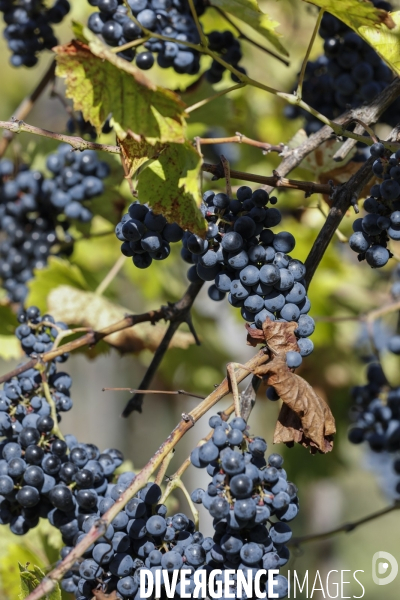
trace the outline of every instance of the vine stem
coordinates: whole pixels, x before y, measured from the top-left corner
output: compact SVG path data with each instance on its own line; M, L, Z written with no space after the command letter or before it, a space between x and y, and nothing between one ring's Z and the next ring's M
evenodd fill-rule
M195 8L194 1L192 0L188 0L191 13L197 29L200 39L202 46L207 48L208 46L208 41L206 35L205 35Z
M294 538L287 543L288 546L301 546L302 544L326 539L343 532L348 533L353 531L358 527L396 510L400 509L400 502L395 502L394 504L364 517L356 521L344 524L336 528L320 533Z
M229 386L228 379L224 378L220 385L202 402L188 414L183 414L182 419L153 456L139 473L131 484L121 495L115 503L93 526L90 530L61 563L46 576L35 590L28 595L26 600L39 600L54 589L56 581L60 580L63 576L94 542L103 535L109 525L122 510L129 501L147 482L151 476L161 465L171 451L188 431L192 428L199 419L219 401L229 393ZM269 360L269 355L262 350L246 363L245 368L240 367L235 371L236 380L239 382L245 379L249 373Z
M95 291L95 294L101 296L119 273L125 263L126 259L125 255L121 255L102 281L99 285Z
M54 400L52 397L45 373L43 370L42 375L42 385L44 394L47 401L50 406L51 412L51 416L54 422L54 426L52 431L59 439L64 440L64 437L59 427L56 408Z
M192 112L219 98L231 92L244 87L247 85L244 83L239 83L235 85L225 89L211 96L200 101L185 109L185 112L190 114Z
M296 93L297 98L302 99L302 91L303 85L306 69L312 48L314 44L316 36L318 32L324 12L324 9L321 9L318 14L317 20L315 25L313 31L306 53L305 57L303 61L300 73L299 80L297 88Z
M137 324L145 322L155 323L164 320L177 319L182 312L186 313L188 304L197 296L199 283L195 284L190 284L182 298L175 303L169 306L163 306L158 309L137 315L127 315L125 318L98 331L91 330L87 333L79 338L47 352L39 355L0 377L0 383L7 381L34 367L38 364L48 363L55 358L67 352L71 352L85 346L92 346L113 333L129 328Z
M230 170L230 174L231 178L246 181L254 182L263 185L268 185L272 187L277 187L301 190L308 196L314 193L319 193L329 195L331 195L333 191L333 187L329 184L323 184L311 182L306 182L297 180L293 180L282 177L275 171L273 176L264 176L232 170ZM225 178L225 173L221 164L215 165L203 163L202 168L203 171L213 174L215 179Z
M45 129L26 124L23 120L12 120L10 121L0 121L0 128L10 131L14 134L18 134L24 132L52 139L69 144L75 149L82 151L88 149L103 151L116 154L120 154L120 150L119 146L106 145L88 141L78 136L71 136L53 132Z
M242 31L219 7L213 6L213 7L230 25L236 29L239 39L242 39L250 43L255 47L264 52L275 58L287 66L290 66L290 62L285 59L273 51L263 46L254 40L255 39L250 38L245 34Z
M280 154L285 151L285 146L283 143L275 145L260 141L251 139L244 135L239 132L236 132L235 136L228 137L214 138L206 138L196 137L195 142L204 145L209 145L231 143L246 144L258 148L262 150L264 154L271 152L276 152Z

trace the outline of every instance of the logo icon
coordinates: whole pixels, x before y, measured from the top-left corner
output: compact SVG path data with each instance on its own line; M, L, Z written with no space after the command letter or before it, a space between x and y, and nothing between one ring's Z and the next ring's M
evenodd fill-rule
M378 585L386 585L392 582L396 577L398 573L398 565L397 561L394 556L387 552L383 551L379 551L374 554L372 560L372 575L374 583ZM384 577L380 577L388 572L389 566L391 567L390 572Z

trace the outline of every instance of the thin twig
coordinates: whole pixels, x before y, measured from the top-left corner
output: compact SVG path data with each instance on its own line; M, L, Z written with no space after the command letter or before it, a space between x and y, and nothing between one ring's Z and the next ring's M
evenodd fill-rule
M67 143L77 150L84 150L89 149L108 152L109 153L119 154L120 150L119 146L106 145L88 141L78 136L71 136L54 132L27 124L21 120L13 120L9 121L0 121L0 128L10 131L14 134L18 134L22 132L31 133L39 136L48 138Z
M56 581L60 580L63 576L97 539L103 535L108 526L135 495L147 482L152 474L160 467L165 458L183 437L203 415L207 413L213 406L229 393L229 387L226 377L219 386L201 403L183 418L154 455L137 475L129 487L122 493L117 502L94 524L90 530L66 557L51 571L47 575L35 589L27 596L26 600L39 600L54 589ZM249 374L249 370L252 371L269 360L268 355L262 350L246 363L246 368L239 367L235 374L237 382L244 380Z
M39 363L47 363L59 356L67 352L71 352L85 346L93 346L111 334L131 327L137 324L145 322L155 323L164 320L168 320L177 319L182 312L186 313L188 304L192 302L192 298L198 293L198 284L190 284L182 298L175 303L169 306L162 306L161 308L137 315L129 315L117 322L106 327L99 331L91 331L77 339L49 351L43 354L36 355L25 363L0 377L0 383L7 381L34 367Z
M318 193L330 195L332 192L332 186L329 184L324 184L287 179L274 172L274 176L264 176L232 170L230 170L230 175L232 179L237 179L243 181L248 181L264 185L268 185L273 188L277 187L295 189L305 192L307 196L308 196L314 193ZM203 163L202 168L203 171L208 172L214 175L214 179L220 179L225 177L225 174L221 164L214 165L206 163Z
M162 390L157 390L137 389L116 387L114 388L102 388L102 391L126 391L130 393L156 394L159 395L184 395L195 398L203 400L206 398L204 396L185 391L185 390L168 391Z
M301 69L297 88L296 93L297 96L300 100L302 97L302 91L305 73L309 58L319 29L324 12L324 9L321 9L318 14L317 20L315 24L311 38L307 48L306 54L303 61Z
M176 449L172 449L168 455L166 456L161 465L157 473L157 475L154 482L161 487L161 486L163 482L169 465L174 455Z
M174 335L182 323L190 323L190 311L195 300L202 287L204 282L202 281L191 284L192 293L187 298L187 303L181 305L181 309L175 318L171 318L169 326L162 340L153 356L152 360L139 386L139 390L146 390L150 385L169 347L171 341ZM145 394L141 393L135 393L133 397L128 401L122 413L122 417L126 418L134 411L141 412ZM196 343L199 343L197 337L194 335Z
M252 146L259 148L263 151L263 154L267 154L271 152L276 152L280 154L284 151L285 145L282 143L278 145L274 145L249 138L237 131L235 136L228 137L214 138L204 138L196 137L195 141L200 143L202 145L209 145L231 143L235 143L244 144Z
M203 47L207 47L208 45L208 41L206 35L205 35L197 14L193 0L188 0L191 13L197 29L201 43Z
M95 294L101 296L119 273L126 261L126 257L123 255L121 255L102 281L99 285L95 291Z
M198 109L219 98L231 92L239 89L245 87L246 83L239 83L235 85L225 89L209 97L199 101L184 110L186 113L190 113Z
M249 37L245 34L242 31L220 8L213 6L214 9L218 11L221 15L229 24L235 28L239 38L250 43L255 47L275 58L280 61L287 66L290 66L290 62L285 59L270 49L266 48L257 42L252 38Z
M54 79L56 63L54 59L53 59L47 70L44 73L34 90L25 98L14 112L12 119L15 120L24 120L28 115L41 95L44 91L49 83ZM7 130L3 132L3 135L0 144L0 159L6 151L8 146L14 137L14 132Z
M323 540L343 532L348 533L353 531L358 527L396 510L400 509L400 502L396 502L396 503L381 510L373 513L356 521L344 524L338 527L322 533L309 535L291 539L287 544L289 546L300 546L306 543Z
M227 159L224 155L220 155L220 159L222 167L224 172L225 182L226 193L230 199L232 197L231 172L229 162Z

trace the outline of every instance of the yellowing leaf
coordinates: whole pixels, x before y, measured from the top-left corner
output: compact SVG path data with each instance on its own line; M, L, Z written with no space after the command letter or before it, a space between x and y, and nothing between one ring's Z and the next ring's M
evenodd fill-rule
M141 167L145 166L147 162L158 158L162 151L166 148L166 144L157 143L153 145L143 142L139 142L128 136L126 139L120 142L121 151L127 171L127 175L132 178Z
M338 18L355 31L371 46L388 66L398 75L400 74L400 11L389 13L382 9L375 8L371 3L364 0L306 0L326 10Z
M4 360L19 359L23 354L19 340L13 335L0 335L0 357L4 359Z
M400 10L391 14L392 19L395 23L395 27L391 29L383 26L378 29L369 27L361 27L358 32L362 38L374 48L378 54L397 75L400 75Z
M104 328L121 320L131 311L106 299L92 292L83 291L66 285L62 285L51 291L47 299L48 310L56 320L61 320L71 325L78 325L97 330ZM144 350L155 351L164 335L166 325L146 323L142 323L135 326L107 336L104 341L122 353L138 353ZM187 332L178 331L172 340L171 347L186 348L194 342L192 335Z
M361 27L365 26L370 27L376 27L382 23L389 27L393 28L395 24L392 20L391 15L386 11L375 7L372 3L367 0L305 0L327 11L342 21L351 28L356 31Z
M148 143L171 142L182 143L185 139L184 105L176 94L154 84L145 77L143 73L125 60L118 57L96 36L85 28L83 32L88 44L76 40L64 46L55 47L57 62L57 75L65 79L67 96L73 100L75 110L80 110L86 120L91 122L99 133L107 117L112 113L112 122L119 138L124 139L129 135L138 140L145 138Z
M140 201L149 204L156 213L161 213L170 221L175 221L183 228L203 235L207 227L199 209L202 199L200 185L201 157L193 146L189 143L184 144L170 144L161 154L157 160L153 162L141 172L138 178L138 190Z
M283 47L278 38L282 36L274 30L280 24L272 19L266 14L261 11L256 0L210 0L211 5L229 13L254 29L261 34L281 53L287 56L288 54L287 50Z

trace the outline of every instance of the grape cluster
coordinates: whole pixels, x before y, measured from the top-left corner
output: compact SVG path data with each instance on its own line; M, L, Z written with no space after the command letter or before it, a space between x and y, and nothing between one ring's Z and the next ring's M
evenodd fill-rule
M184 231L175 223L168 223L164 216L156 214L145 205L135 202L130 205L128 213L123 216L121 222L117 224L115 231L118 239L122 242L121 249L122 254L132 258L133 264L138 268L145 269L151 265L153 260L164 260L170 255L170 243L179 242L182 238Z
M44 0L0 0L0 7L6 26L3 34L7 42L9 50L12 52L11 63L14 67L34 67L38 61L38 53L46 49L51 50L58 42L51 25L60 23L68 13L70 9L70 4L68 0L56 0L50 8L46 8Z
M140 569L179 571L183 568L194 571L204 563L206 554L205 545L213 545L212 540L195 531L194 523L183 512L167 517L167 506L158 503L161 497L161 489L156 483L148 483L125 507L114 519L103 536L96 541L83 556L83 560L75 564L62 581L62 588L83 600L93 598L93 588L109 593L116 590L119 598L134 598L139 588ZM72 546L63 548L60 556L65 557L85 534L117 500L134 479L136 474L127 471L119 476L116 484L109 485L104 498L100 500L97 511L90 515L77 520L81 530L75 535ZM177 588L179 593L179 582Z
M61 419L60 413L68 411L73 407L70 392L72 380L68 373L57 370L56 363L66 362L68 355L64 353L47 364L46 370L31 368L5 382L0 394L0 436L5 439L0 443L0 524L9 524L12 532L20 536L37 525L41 517L46 518L62 532L64 542L68 543L78 530L77 521L78 517L92 511L104 494L116 468L122 463L123 458L119 451L110 448L101 453L96 446L89 444L79 444L73 436L67 435L65 440L60 437L56 425ZM50 314L41 315L39 309L33 306L19 313L20 324L15 331L27 356L31 356L51 350L59 332L68 328L64 323L55 321Z
M212 539L195 530L194 522L182 513L167 517L167 507L160 503L161 490L157 484L149 483L136 495L114 519L104 535L93 544L65 576L62 585L63 589L81 599L92 598L94 588L109 594L116 590L118 596L127 599L138 598L141 569L149 569L153 572L164 569L171 573L183 569L191 572L185 593L192 593L195 586L193 574L200 569L208 574L214 569L233 569L254 572L260 568L277 569L288 561L289 552L285 544L291 537L291 531L287 523L296 517L298 510L297 488L289 482L282 466L283 458L274 453L265 461L266 442L261 438L250 436L242 418L234 418L229 426L218 415L209 419L214 432L212 440L192 451L191 460L195 467L205 467L213 479L206 492L198 488L191 494L194 503L203 503L214 519L215 534ZM74 535L73 545L63 548L60 556L65 557L90 529L117 500L134 479L134 473L128 472L119 476L117 483L109 485L95 512L91 515L78 518L79 531ZM282 599L287 593L287 579L279 575L274 589ZM181 595L178 573L177 598ZM162 598L166 597L163 589Z
M98 160L96 153L90 150L75 154L67 144L61 144L55 153L49 155L46 165L53 176L47 179L40 171L30 170L25 164L15 168L13 163L8 159L1 159L0 165L0 277L11 301L22 303L27 295L27 282L32 279L34 269L45 268L49 254L60 254L69 255L73 248L73 239L69 232L71 219L89 223L93 216L87 205L91 199L104 193L103 179L110 173L107 163Z
M287 255L295 248L295 237L290 233L284 231L276 234L270 229L281 223L281 212L276 208L266 206L276 204L276 197L270 197L264 189L251 190L247 185L237 189L237 198L232 200L225 193L206 192L203 197L202 211L209 225L205 239L186 231L183 237L182 259L193 265L187 275L190 282L201 280L213 282L208 291L211 300L222 301L228 293L228 300L231 305L241 309L241 316L260 330L266 318L287 322L294 321L298 323L296 332L300 353L290 353L289 367L299 367L303 356L309 355L313 350L313 343L307 338L313 333L315 326L313 319L308 316L310 302L306 294L304 278L306 271L304 263Z
M374 143L370 149L371 156L376 159L373 165L373 171L376 177L383 179L382 183L373 185L370 191L371 196L364 201L363 207L367 214L362 218L357 219L353 225L354 232L348 241L352 250L358 253L359 261L366 259L369 265L374 268L379 268L384 266L392 255L387 246L389 239L400 241L400 151L398 151L389 158L385 158L385 149L382 143Z
M197 44L201 41L187 1L183 0L129 0L128 5L137 22L130 18L128 9L122 0L88 0L91 5L99 7L99 12L92 13L89 18L88 25L92 32L100 35L108 45L115 47L123 46L144 37L141 26L155 33L170 38L174 41L164 41L154 37L145 41L140 52L135 48L122 49L117 55L130 62L134 60L137 67L143 70L149 70L157 60L158 67L165 68L172 67L177 73L195 75L200 71L200 52L181 43L186 42ZM243 72L243 68L238 65L242 55L239 42L230 31L213 31L208 36L210 48L217 53L227 62ZM206 75L211 84L220 81L225 70L217 61L213 61L211 68ZM205 1L196 0L194 5L199 16L205 11Z
M324 41L324 54L320 56L314 61L308 61L302 93L302 99L328 118L334 119L348 109L360 106L364 103L370 103L374 98L378 94L390 84L393 78L393 74L371 46L364 41L353 31L341 21L329 13L324 13L319 32ZM323 124L311 114L298 107L288 106L285 110L285 115L289 118L303 117L306 121L305 128L308 134L313 133L321 128ZM382 116L380 120L395 127L400 113L400 103L396 102ZM376 7L389 11L393 9L389 3L379 0L372 0Z
M251 570L255 573L259 568L270 569L278 569L289 561L289 551L286 545L292 535L291 529L287 523L295 518L298 513L299 507L296 485L287 481L286 471L282 468L283 459L279 454L273 453L265 460L267 445L264 439L250 434L245 421L240 417L236 417L228 425L217 415L210 418L210 425L214 431L211 439L204 444L195 448L191 455L191 462L195 467L205 468L212 479L206 490L198 488L191 495L193 502L203 504L213 518L215 533L213 539L215 543L206 556L206 563L214 568ZM279 575L275 590L281 599L287 595L288 583L284 576Z
M367 442L372 452L377 453L389 453L392 461L394 474L399 475L399 479L395 489L400 495L400 387L393 387L389 385L381 366L379 363L369 363L367 370L367 384L363 386L356 386L352 391L353 405L351 411L351 419L354 423L349 432L348 436L351 443L356 444Z

